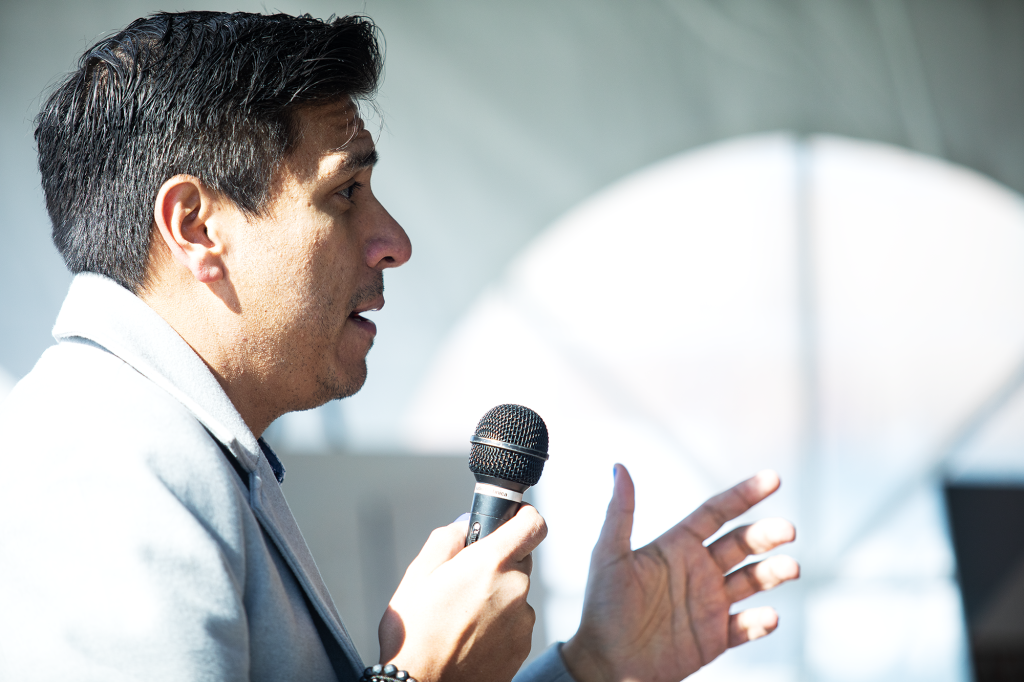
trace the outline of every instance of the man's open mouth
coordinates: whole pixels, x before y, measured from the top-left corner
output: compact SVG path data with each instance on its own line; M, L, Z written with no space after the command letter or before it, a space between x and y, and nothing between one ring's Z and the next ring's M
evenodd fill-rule
M375 312L381 310L384 305L384 301L383 296L359 306L349 314L350 318L365 320L361 313L370 312Z
M362 313L377 311L384 307L384 301L383 297L378 297L359 306L349 314L349 318L362 327L375 334L376 332L376 326L373 321L364 317Z

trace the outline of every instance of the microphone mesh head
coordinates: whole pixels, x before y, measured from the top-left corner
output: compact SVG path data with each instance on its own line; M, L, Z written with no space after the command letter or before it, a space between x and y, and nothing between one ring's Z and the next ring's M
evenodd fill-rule
M548 445L548 433L545 423L534 411L519 405L505 404L494 407L485 414L477 425L474 435L547 453ZM475 474L482 474L533 487L538 482L544 467L544 459L480 443L472 443L468 467Z

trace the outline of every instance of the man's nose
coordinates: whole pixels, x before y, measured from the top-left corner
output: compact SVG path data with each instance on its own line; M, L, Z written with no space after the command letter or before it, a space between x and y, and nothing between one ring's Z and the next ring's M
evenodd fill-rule
M412 249L411 242L405 231L384 208L380 205L373 235L368 242L366 251L367 263L370 267L379 269L397 267L408 261L411 256Z

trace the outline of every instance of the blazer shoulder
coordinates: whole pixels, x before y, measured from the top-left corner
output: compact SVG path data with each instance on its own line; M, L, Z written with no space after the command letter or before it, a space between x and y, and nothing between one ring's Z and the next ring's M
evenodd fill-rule
M53 482L70 479L86 481L117 494L117 487L159 484L193 510L207 515L218 507L246 504L240 479L211 435L180 401L119 358L91 342L65 341L46 350L31 372L15 386L0 410L0 462L7 470L16 469L30 480L42 476Z

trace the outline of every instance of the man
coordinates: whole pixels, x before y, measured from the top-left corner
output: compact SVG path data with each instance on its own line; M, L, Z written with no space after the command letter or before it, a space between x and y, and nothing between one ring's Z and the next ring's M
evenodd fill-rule
M360 16L321 22L310 18L198 12L153 15L92 47L44 105L37 126L40 167L55 243L75 277L53 331L57 342L11 393L0 416L7 490L0 501L7 522L0 538L0 679L355 680L363 668L280 491L284 468L259 435L278 416L352 394L362 386L375 328L361 313L383 306L383 270L403 264L412 255L408 237L372 194L370 182L377 152L359 116L357 101L374 93L382 66L374 25ZM703 540L779 486L775 474L763 473L714 498L651 545L633 552L629 545L634 489L621 465L604 529L594 552L580 632L521 673L532 680L679 680L731 647L770 632L777 625L773 610L757 609L730 616L730 604L798 575L796 562L779 556L726 574L746 558L794 539L792 526L777 519L734 530L705 548ZM499 531L464 549L465 523L437 529L407 572L380 626L381 657L422 681L510 680L528 654L534 614L526 602L533 551L546 534L543 519L528 505Z

